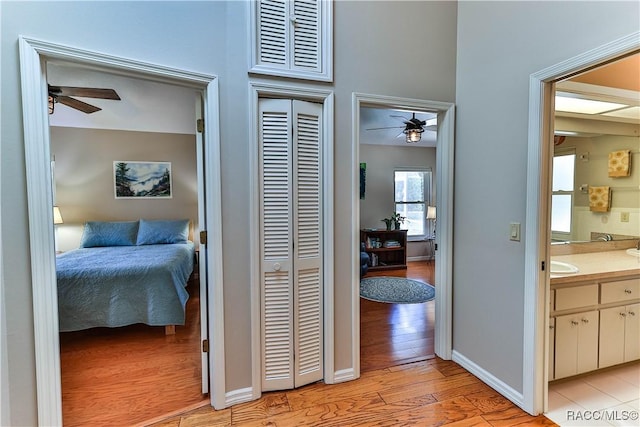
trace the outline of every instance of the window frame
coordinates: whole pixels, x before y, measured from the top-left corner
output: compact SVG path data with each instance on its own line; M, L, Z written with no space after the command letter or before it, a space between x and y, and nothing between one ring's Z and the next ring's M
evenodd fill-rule
M576 164L577 156L575 147L567 147L555 150L553 154L551 176L552 181L551 202L551 214L550 221L551 237L552 241L562 241L571 240L574 232L574 214L576 171ZM564 156L573 156L573 181L572 190L553 190L554 187L553 182L553 164L557 157L562 157ZM569 225L569 232L553 230L552 226L553 210L553 196L570 196L570 202Z
M407 233L407 241L426 241L430 234L428 229L429 225L426 216L428 206L433 206L432 202L433 192L433 173L431 168L395 168L393 174L393 182L394 188L393 192L394 204L394 211L396 211L399 204L408 205L423 205L424 207L422 219L424 234L411 234ZM425 184L423 190L423 200L409 201L396 201L396 177L397 173L410 173L412 172L420 173L424 174Z

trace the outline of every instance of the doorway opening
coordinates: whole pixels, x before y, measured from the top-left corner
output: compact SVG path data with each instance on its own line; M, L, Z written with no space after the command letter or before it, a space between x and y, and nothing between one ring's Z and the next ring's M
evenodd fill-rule
M362 125L361 116L363 109L394 110L430 114L436 118L437 128L435 140L436 151L433 155L435 161L433 179L436 198L423 202L432 204L438 208L438 219L432 242L436 254L431 269L418 274L435 285L435 300L424 304L433 304L432 317L435 321L432 346L434 353L444 359L451 359L451 260L453 189L453 140L454 108L453 104L354 93L353 98L354 164L358 165L363 162L360 144L363 140L366 131ZM354 313L357 317L355 337L355 345L359 345L364 334L360 316L363 305L369 303L360 301L360 260L354 262L353 287ZM353 195L353 207L356 217L353 250L354 255L359 255L361 246L359 228L376 226L360 223L360 170L354 170ZM363 350L359 348L354 365L358 374L365 368L359 356ZM387 208L390 214L397 208L392 194L388 194ZM426 358L431 351L426 351L422 354L413 353L419 358ZM422 310L422 319L429 319L429 310ZM427 331L418 339L426 341L430 339ZM400 270L399 275L413 270ZM392 170L389 180L393 180L394 175ZM422 169L428 169L428 165L422 165ZM365 199L368 190L365 184Z
M201 103L200 94L191 89L60 63L47 63L47 84L57 87L87 87L112 88L121 100L87 100L104 111L87 114L58 103L50 116L50 150L56 166L52 175L54 201L64 221L56 226L56 246L63 420L66 425L141 423L160 414L208 404L208 367L201 362L201 321L206 322L206 305L200 306L201 283L206 284L206 269L201 275L193 253L184 257L185 267L194 271L178 273L168 261L157 268L176 272L171 285L157 276L128 276L120 281L119 254L133 247L92 247L88 225L116 225L123 222L171 220L167 225L189 221L188 242L172 246L172 250L198 248L201 225L197 175L202 139L196 137L196 102ZM112 187L116 165L127 166L131 177L144 176L144 181L128 187L145 194L165 185L152 169L158 165L169 168L169 197L114 197ZM99 262L107 257L113 260L107 276L100 274L86 281L70 272L89 265L88 258ZM164 294L166 287L187 298L183 305L174 305L173 293ZM135 306L148 306L147 315L129 305L130 298L135 298ZM145 246L134 249L163 250L170 246ZM145 291L134 295L128 282ZM150 312L156 306L164 306L163 312ZM130 251L131 259L135 258L136 251ZM107 291L111 298L102 298ZM89 303L92 309L83 311ZM143 406L139 396L145 396Z
M551 296L549 267L550 263L551 223L552 180L551 178L555 124L554 98L556 94L555 83L561 81L632 54L640 49L638 33L634 33L538 72L530 76L529 131L529 148L527 176L527 217L525 259L525 307L535 307L535 310L526 310L524 336L531 338L525 340L523 390L523 408L534 415L548 410L548 380L550 373L552 359L548 353L552 350L550 339L554 335L550 332ZM577 186L583 184L576 182Z
M382 277L402 277L433 286L435 282L434 219L427 218L429 209L435 210L437 189L433 179L436 163L437 113L428 111L411 111L363 106L360 111L359 163L361 172L360 193L360 221L361 251L367 262L361 266L361 280L372 285ZM360 298L360 357L361 372L365 372L434 358L434 339L435 300L408 304L378 302ZM383 217L388 219L397 213L400 220L400 231L394 230L396 223L387 232ZM417 125L420 141L409 134Z
M201 229L211 228L206 245L200 245L200 263L208 274L200 293L201 302L208 295L210 310L200 310L213 313L204 324L209 327L212 351L203 357L211 368L210 396L212 405L222 408L224 404L224 357L219 349L223 348L224 329L222 303L222 267L220 225L221 220L220 203L219 155L218 90L216 77L169 68L28 38L20 37L20 53L27 178L35 336L38 419L44 425L62 425L62 398L61 394L59 328L58 323L56 273L55 269L52 186L49 123L47 107L46 64L58 61L129 76L193 88L202 98L203 120L210 125L203 137L202 167L215 172L206 175L202 189L206 202L203 218L198 219Z

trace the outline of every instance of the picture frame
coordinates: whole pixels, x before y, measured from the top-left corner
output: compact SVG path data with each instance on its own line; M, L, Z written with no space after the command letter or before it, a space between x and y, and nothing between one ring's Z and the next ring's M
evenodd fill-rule
M172 175L171 162L145 161L113 161L114 193L116 199L168 199L172 198Z

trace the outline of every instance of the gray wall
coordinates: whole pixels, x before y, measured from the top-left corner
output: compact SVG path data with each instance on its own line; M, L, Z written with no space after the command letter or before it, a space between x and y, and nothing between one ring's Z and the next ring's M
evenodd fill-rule
M435 181L436 148L405 146L388 146L382 145L360 144L360 162L367 163L365 200L360 199L360 228L384 228L385 224L380 219L388 217L394 212L394 171L403 168L431 169L433 178ZM409 242L406 256L411 257L432 256L428 251L426 242ZM432 195L432 203L435 203L435 190Z
M3 264L5 275L3 298L6 302L8 381L12 425L37 425L37 413L27 204L18 55L18 34L168 66L218 75L220 84L221 157L224 285L226 378L227 392L251 386L250 331L250 269L237 259L248 260L250 252L249 183L249 160L248 127L237 125L248 120L247 27L248 1L208 1L204 2L1 2L2 136L0 172L2 196L1 213ZM351 96L354 91L375 94L453 102L455 95L456 2L360 2L340 1L334 3L334 84L295 83L324 88L331 87L335 92L335 183L350 183L354 160L352 155ZM352 291L351 238L357 226L346 221L336 221L334 257L336 288L334 306L336 330L335 343L335 370L352 368ZM335 218L351 218L351 189L349 185L335 185ZM52 22L74 23L70 25L51 25ZM419 45L420 55L415 55L415 45Z
M638 2L463 2L458 3L458 33L456 83L456 134L454 238L453 341L455 350L518 391L523 389L523 359L524 242L509 241L509 222L520 222L525 227L529 78L531 74L631 33L640 29L640 11Z
M51 153L55 160L56 199L65 223L57 226L58 249L64 251L78 246L83 223L87 221L119 221L144 219L190 219L193 229L197 229L197 180L195 135L54 127L50 127ZM152 161L171 162L172 178L172 197L168 199L114 199L113 161L133 161ZM197 237L195 232L191 238Z

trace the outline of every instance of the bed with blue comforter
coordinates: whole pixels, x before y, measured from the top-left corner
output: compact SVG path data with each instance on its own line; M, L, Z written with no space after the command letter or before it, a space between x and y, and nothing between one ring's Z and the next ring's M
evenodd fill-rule
M87 232L91 223L86 224L81 247L59 255L56 259L60 332L66 332L98 327L117 327L140 323L155 326L184 325L186 303L189 297L186 286L194 267L194 244L185 238L153 239L141 239L138 231L143 232L144 226L141 220L135 222L135 233L121 241L112 237L96 241L100 244L94 246L88 238L94 235ZM158 230L167 232L157 220L152 225Z

